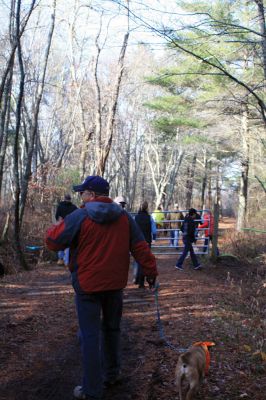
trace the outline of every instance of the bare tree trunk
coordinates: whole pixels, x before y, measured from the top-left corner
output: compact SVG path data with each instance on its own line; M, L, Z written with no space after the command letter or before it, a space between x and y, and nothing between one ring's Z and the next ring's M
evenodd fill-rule
M172 172L174 168L174 160L173 158L175 154L174 148L162 171L161 161L158 150L151 142L151 137L149 146L146 145L146 155L149 167L150 167L151 176L155 192L155 201L157 206L162 202L166 186L169 182L170 177Z
M71 63L70 69L72 80L72 84L75 90L75 96L74 105L75 103L72 119L74 119L76 114L77 109L79 111L80 121L80 131L82 137L81 152L80 157L79 168L81 179L85 178L86 170L86 163L88 155L89 145L90 141L95 129L94 126L90 125L90 129L86 126L85 115L85 111L81 95L81 91L86 73L86 68L81 78L78 72L74 55L74 45L77 40L75 32L77 27L75 26L79 11L78 2L79 1L75 0L75 13L73 22L71 23L69 31L70 35L70 41ZM84 48L84 43L81 48L80 59L81 61L82 57ZM75 140L74 139L73 144L69 150L70 152L72 147L74 147ZM100 24L100 33L102 24Z
M137 150L137 143L135 143L134 152L134 167L133 176L131 180L129 175L128 180L130 180L131 186L129 204L130 210L132 210L134 205L136 192L137 188L137 178L139 175L139 173L141 166L142 155L144 158L144 169L142 172L142 184L145 184L146 167L145 160L145 153L143 148L142 147L138 153ZM142 190L141 197L142 201L145 200L145 195L143 195L143 191ZM145 185L144 188L142 185L142 189L144 189ZM137 131L136 134L137 136Z
M183 160L184 154L185 154L183 150L179 149L181 150L177 151L176 155L174 158L174 169L171 175L169 182L171 186L171 190L169 192L169 197L168 201L166 205L167 209L173 200L174 191L176 186L178 175L179 177L179 171Z
M99 165L101 157L102 139L102 107L101 90L98 78L98 71L99 59L101 51L101 49L99 45L99 38L101 33L102 25L102 15L101 17L99 30L95 40L96 51L96 55L94 65L94 69L93 73L94 77L95 92L96 100L95 125L96 148L96 161Z
M53 35L55 24L55 20L56 4L57 0L53 0L53 10L51 16L51 23L50 30L48 36L48 41L46 50L44 58L44 64L41 82L40 86L37 91L37 97L34 112L32 125L30 134L29 147L24 175L22 181L21 193L20 212L20 223L22 223L27 196L28 190L28 184L31 177L32 169L32 160L37 133L38 125L38 121L40 106L43 94L44 87L47 67Z
M193 157L193 158L191 166L188 167L187 175L187 179L186 188L187 189L186 196L186 209L192 208L191 207L193 194L194 180L195 171L197 156L197 154L196 153Z
M263 0L255 0L255 4L256 3L258 7L259 21L260 27L260 31L262 35L261 42L262 54L262 58L264 74L264 79L266 79L266 29L265 14L265 10L263 2Z
M259 182L261 186L264 191L265 195L266 193L266 186L264 182L262 182L262 181L259 177L255 175L255 179Z
M28 13L23 22L22 26L19 26L19 32L16 32L14 41L12 41L11 51L8 59L6 67L2 75L2 77L0 87L0 105L1 105L4 92L5 88L6 80L11 69L13 64L15 55L20 39L24 32L35 5L36 1L37 0L32 0ZM12 0L10 10L11 10L10 15L10 34L13 35L14 22L15 10L14 12L15 6L15 2L16 1ZM17 5L21 6L21 0L16 0L18 1Z
M1 198L1 193L3 177L3 172L5 159L8 140L9 127L10 123L10 116L11 100L12 80L13 76L14 58L13 63L9 72L9 76L7 80L3 100L3 108L1 111L0 134L0 200Z
M142 181L141 190L141 200L142 202L145 201L146 197L146 193L145 189L146 185L146 167L145 156L145 152L144 155L144 161L142 177L141 183Z
M25 76L20 39L20 20L21 4L21 0L18 0L17 4L16 15L16 29L17 49L19 66L20 76L19 92L17 101L16 110L16 119L15 134L13 150L13 154L14 160L13 159L14 171L14 181L15 191L14 195L15 199L14 206L14 234L16 254L19 262L22 267L27 270L29 268L27 264L21 247L20 234L20 220L19 215L20 197L21 189L20 185L19 166L19 140L21 123L22 105L24 93Z
M237 225L237 230L240 231L241 229L246 227L247 218L248 200L248 189L249 167L249 128L248 115L248 111L247 106L244 112L243 111L242 124L241 134L242 144L241 167L241 172L239 192L238 198L239 198L238 210Z
M124 68L124 62L128 41L129 35L129 31L125 35L118 62L118 70L116 78L110 107L107 120L106 134L105 139L105 143L101 150L100 158L96 167L98 175L103 176L105 171L106 163L111 149L113 137L116 112L118 104L118 100Z
M221 213L222 212L221 207L221 174L220 169L221 165L220 164L220 160L218 159L216 175L216 197L215 204L218 205L219 213Z
M6 241L9 228L10 222L10 212L9 210L6 217L6 221L1 235L0 241L0 245L4 243Z
M209 161L208 166L208 208L211 209L212 207L212 161Z
M131 146L131 142L129 139L125 150L125 166L124 164L125 170L125 184L124 190L125 194L129 195L130 191L130 160Z
M33 182L37 182L37 178L38 160L38 135L39 135L38 131L38 127L37 126L37 130L35 138L35 142L33 147L32 162L32 180Z
M0 199L1 197L1 192L3 176L3 171L6 153L10 120L11 98L12 87L13 73L15 57L15 52L11 51L11 52L7 67L3 75L1 83L0 108L0 117L1 115L0 124ZM16 38L16 17L15 2L16 1L12 0L10 4L9 23L9 38L11 49L14 48L14 43L17 43Z
M207 184L208 165L208 159L207 161L206 151L204 154L204 173L202 182L201 195L201 209L203 210L205 207L205 195Z
M211 257L214 262L217 260L217 256L218 240L218 233L219 215L219 204L217 203L215 204L214 205L214 226L212 242L212 250Z

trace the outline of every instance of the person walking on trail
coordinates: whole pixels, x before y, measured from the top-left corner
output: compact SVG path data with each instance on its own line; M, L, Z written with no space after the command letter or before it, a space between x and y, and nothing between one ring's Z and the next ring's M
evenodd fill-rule
M170 237L171 237L170 241L170 245L178 249L178 246L179 234L184 218L183 212L179 211L179 207L177 203L174 206L174 210L168 214L168 218L171 222L170 223Z
M107 387L118 382L120 371L120 322L122 314L122 304L123 290L127 283L130 260L130 251L133 256L142 266L150 287L154 286L156 277L158 273L155 258L134 219L123 209L109 198L109 183L100 176L88 176L81 184L73 187L74 191L79 193L83 203L83 207L75 211L58 224L49 228L46 234L46 245L51 250L58 251L70 246L70 267L75 295L82 354L83 376L82 385L75 387L73 394L76 399L101 399L104 383Z
M117 196L114 200L114 202L120 205L123 209L126 208L127 203L124 197L122 196Z
M147 243L148 243L149 247L151 247L152 241L157 239L156 238L156 226L155 222L148 212L148 205L147 201L144 201L141 205L139 209L138 213L135 217L135 220L137 224L141 230ZM136 262L135 272L134 283L139 285L139 288L145 288L145 283L144 285L145 277L141 264L137 263Z
M65 194L64 199L63 201L59 202L56 212L55 217L56 221L60 221L62 220L68 215L77 209L77 206L72 203L70 194ZM58 253L58 259L57 264L60 265L66 265L66 267L69 263L69 248L64 249L66 250L60 250Z
M195 270L201 269L201 266L194 251L192 244L196 242L196 238L195 233L196 235L197 222L194 221L197 219L197 211L193 208L191 208L185 218L182 224L181 229L183 236L183 240L184 246L182 255L179 258L176 264L175 268L183 272L183 263L189 252Z
M203 252L206 253L207 253L208 247L208 245L211 240L212 243L214 228L214 219L213 215L211 211L206 211L204 214L203 219L203 223L197 228L202 229L204 229L204 234L205 238L203 248ZM216 250L216 255L219 256L219 251L218 246Z

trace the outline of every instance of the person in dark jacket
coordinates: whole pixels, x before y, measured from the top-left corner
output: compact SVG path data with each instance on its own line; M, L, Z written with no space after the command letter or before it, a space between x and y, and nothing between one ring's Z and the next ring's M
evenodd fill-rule
M70 267L72 278L72 282L76 295L76 303L82 352L83 378L82 385L74 388L74 398L91 400L101 398L104 382L109 386L115 383L119 377L120 367L120 323L122 314L123 296L123 289L127 284L130 259L130 251L133 256L142 266L151 288L154 286L157 273L156 261L142 233L134 220L127 212L109 198L109 183L100 176L89 176L79 185L72 188L80 194L84 206L65 217L60 223L49 228L46 235L46 244L49 249L56 251L70 246Z
M176 264L175 268L183 272L183 263L185 259L189 252L192 260L193 265L195 270L202 268L194 252L193 246L192 244L196 242L196 230L198 226L198 222L197 219L201 217L194 208L191 208L185 218L182 224L181 229L183 236L183 241L184 245L183 252Z
M142 232L146 241L150 247L153 240L156 240L156 224L153 218L149 215L148 210L148 205L147 201L144 201L141 205L139 209L138 213L135 217L135 220ZM139 288L144 288L145 286L144 282L145 280L145 275L143 274L143 270L141 264L137 263L136 264L136 270L134 279L134 283L139 285Z
M199 232L199 225L202 224L203 221L202 220L201 214L197 212L196 211L196 216L194 220L196 229L195 234L195 244L198 238Z
M56 212L55 217L56 221L60 221L62 220L68 215L77 209L77 206L72 203L70 194L65 194L64 199L64 201L59 202ZM58 254L58 260L57 264L60 265L66 265L66 267L69 263L69 248L67 248L67 249L59 251Z
M65 194L64 199L64 201L60 201L57 208L55 216L56 220L64 219L67 215L71 213L77 209L77 206L72 203L70 194Z

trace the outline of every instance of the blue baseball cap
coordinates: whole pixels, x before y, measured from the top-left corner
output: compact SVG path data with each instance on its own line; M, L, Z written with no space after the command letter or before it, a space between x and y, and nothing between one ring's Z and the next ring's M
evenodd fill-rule
M92 191L99 194L109 195L109 184L106 180L99 176L89 176L85 178L85 180L79 185L73 186L73 190L76 192L82 192L86 190Z

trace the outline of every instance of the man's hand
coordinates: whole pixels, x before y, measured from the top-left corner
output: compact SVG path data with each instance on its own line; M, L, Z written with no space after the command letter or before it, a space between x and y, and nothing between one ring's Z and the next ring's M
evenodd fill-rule
M155 287L156 277L153 277L147 276L146 279L149 285L150 290L151 289Z
M61 217L59 217L56 222L55 225L59 225L63 220L63 218Z

